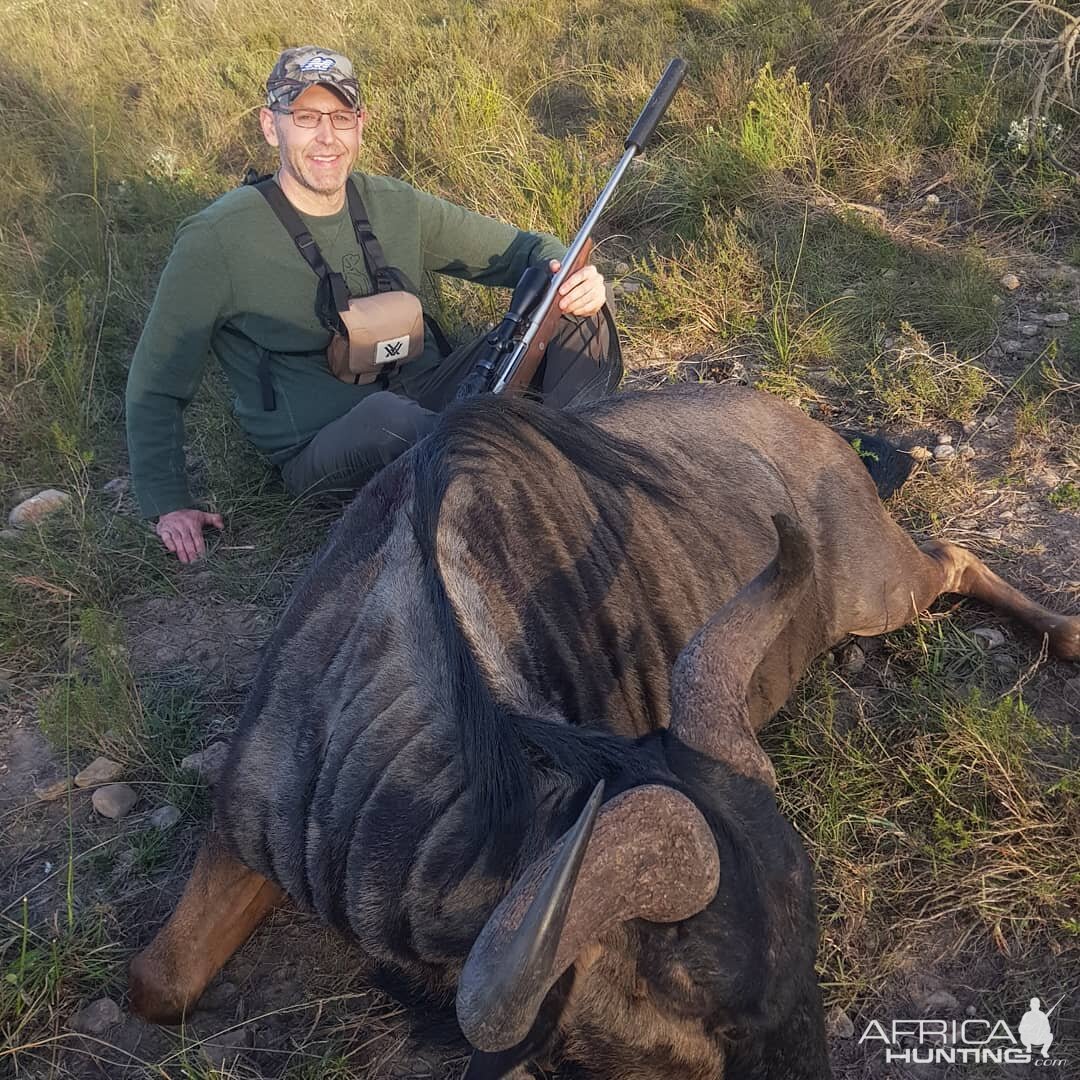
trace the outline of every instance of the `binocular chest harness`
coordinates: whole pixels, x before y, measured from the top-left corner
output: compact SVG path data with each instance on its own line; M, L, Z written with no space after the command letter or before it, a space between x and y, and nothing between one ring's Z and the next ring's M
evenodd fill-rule
M447 355L452 347L436 321L424 312L417 291L401 270L388 264L352 176L346 184L348 211L375 293L367 297L351 298L343 275L330 269L307 227L272 176L260 177L251 170L243 182L259 191L291 237L297 249L319 279L316 307L320 322L333 335L325 353L329 370L342 381L362 386L380 379L385 387L391 372L424 353L424 326L429 326L441 354ZM265 352L258 368L265 410L276 408L270 374L270 355Z

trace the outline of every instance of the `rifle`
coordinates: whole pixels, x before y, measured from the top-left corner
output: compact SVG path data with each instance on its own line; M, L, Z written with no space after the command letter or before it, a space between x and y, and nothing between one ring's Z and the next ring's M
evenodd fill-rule
M562 315L557 303L559 289L566 278L588 262L593 247L591 235L597 221L634 157L642 152L682 82L686 71L686 61L677 58L670 61L624 143L624 152L554 275L546 267L532 266L524 272L513 292L508 310L501 323L489 335L473 370L459 386L455 400L462 401L489 391L495 394L528 388Z

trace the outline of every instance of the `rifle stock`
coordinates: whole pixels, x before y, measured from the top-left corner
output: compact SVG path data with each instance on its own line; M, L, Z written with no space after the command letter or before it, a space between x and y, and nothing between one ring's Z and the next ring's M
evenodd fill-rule
M512 392L522 392L527 389L541 362L547 347L555 333L559 321L562 315L556 299L543 315L536 333L521 361L506 383L505 390ZM593 247L591 239L587 239L571 266L569 273L574 272L588 263Z

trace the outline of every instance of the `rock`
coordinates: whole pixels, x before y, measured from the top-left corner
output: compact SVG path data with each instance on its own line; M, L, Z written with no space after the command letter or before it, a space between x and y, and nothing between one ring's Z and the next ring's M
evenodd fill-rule
M970 1017L973 1017L977 1015L977 1008L973 1005L969 1004L965 1009L965 1014Z
M981 425L986 429L991 429L997 427L1000 423L1000 417L992 414L984 418Z
M0 542L14 542L18 540L22 537L22 533L17 529L11 528L0 530Z
M50 784L34 789L35 796L39 801L48 802L54 801L62 797L70 790L71 784L70 778L63 778Z
M165 804L151 813L148 819L149 827L164 830L171 828L180 821L182 814L178 808L170 804Z
M56 489L46 489L21 502L11 510L7 520L12 527L20 528L37 523L47 516L66 506L71 500L70 494Z
M933 452L934 459L938 461L944 461L953 458L956 454L956 449L949 443L937 445Z
M1023 351L1024 347L1023 343L1015 340L1007 340L1002 343L1002 347L1006 355L1014 355Z
M942 445L951 444L953 441L951 434L943 433L938 436L938 445Z
M834 1038L849 1039L854 1037L855 1032L854 1023L845 1011L837 1006L830 1011L826 1021L828 1033Z
M842 649L840 657L841 667L845 674L854 675L859 673L865 668L866 660L864 652L857 644L850 643Z
M965 445L959 449L958 454L962 460L972 460L976 455L975 448L969 445Z
M130 486L130 479L127 477L117 477L103 485L102 492L111 495L122 495L128 491Z
M993 649L1004 644L1005 638L1002 632L992 627L980 627L975 629L970 634L987 650Z
M120 778L124 771L123 766L107 758L100 756L75 775L74 782L78 787L83 788L112 783Z
M1014 291L1019 288L1021 283L1019 279L1015 274L1007 273L999 280L1002 287L1009 291Z
M123 1022L125 1014L112 999L106 997L92 1002L72 1015L68 1022L68 1028L82 1034L98 1036L102 1035L111 1028Z
M883 279L890 282L896 281L899 277L899 271L893 268L883 271L882 276Z
M1069 312L1057 312L1055 313L1047 314L1043 316L1042 321L1049 326L1064 326L1068 324L1070 317Z
M940 197L932 192L925 197L925 206L930 209L937 209L940 205Z
M94 790L92 797L92 804L95 811L102 816L115 820L123 817L131 811L138 799L137 794L133 788L125 784L108 784Z
M205 1040L202 1044L202 1051L204 1056L211 1065L219 1069L233 1062L242 1050L251 1046L252 1038L252 1032L248 1028L240 1027L217 1034Z
M917 462L924 462L929 460L933 457L933 453L926 447L918 445L912 448L910 452L912 458Z
M1037 336L1041 330L1038 325L1034 323L1026 323L1019 326L1019 332L1022 336L1030 338Z
M959 1009L959 1001L950 992L943 990L938 990L926 996L922 1003L923 1010L929 1012L952 1012Z
M202 750L187 756L181 762L181 769L195 772L205 780L208 784L213 785L219 777L228 755L229 743L222 741L218 741L211 744Z

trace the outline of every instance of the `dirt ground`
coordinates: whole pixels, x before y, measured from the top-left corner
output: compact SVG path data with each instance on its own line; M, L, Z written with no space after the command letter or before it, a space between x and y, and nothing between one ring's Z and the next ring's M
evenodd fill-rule
M372 987L365 959L310 916L286 909L275 915L228 964L184 1029L157 1028L129 1015L96 1036L69 1033L70 1015L55 1017L55 1037L18 1058L16 1074L25 1077L205 1076L211 1066L234 1077L456 1077L466 1063L463 1046L428 1045L428 1017L410 1022L408 1012ZM134 812L115 823L92 812L89 791L75 791L69 800L39 801L34 792L86 763L61 761L37 727L37 702L47 683L7 673L0 681L0 904L5 938L23 923L23 902L31 927L62 919L69 905L100 925L105 975L85 1002L106 995L125 1005L125 959L148 941L175 903L205 826L185 816L169 833L168 856L148 874L135 873L128 859L98 857L150 828L147 819L160 802L144 787ZM1076 950L1068 955L986 953L943 961L924 940L912 943L907 968L865 1012L858 1001L848 1009L856 1035L837 1030L832 1040L835 1075L843 1080L957 1077L1080 1077L1080 969ZM1015 404L1008 399L968 435L959 424L948 426L957 443L975 447L971 480L939 515L937 535L972 547L1003 575L1054 609L1080 611L1080 515L1055 509L1046 496L1065 480L1077 480L1077 463L1052 442L1040 444L1024 462L1022 479L1005 487L990 482L1011 468L1017 417ZM188 596L143 599L123 613L132 666L141 680L183 677L201 688L200 745L228 734L275 617L275 608L231 603L195 572ZM1071 1067L944 1068L886 1065L878 1049L857 1039L869 1018L925 1014L930 995L945 994L957 1016L1006 983L1023 998L1049 984L1073 988L1057 1017L1058 1045L1072 1055ZM1080 736L1080 668L1038 658L1035 644L1007 620L968 605L962 614L965 626L998 628L1006 639L993 660L999 685L1021 685L1026 699L1042 720ZM850 706L874 710L876 693L888 677L884 664L868 649L868 664L849 682ZM835 418L843 417L843 397L823 378L820 397ZM1006 388L1027 361L1009 356L993 369ZM730 365L719 355L701 368L707 378L723 378ZM943 429L905 431L911 442L931 445ZM68 854L75 856L74 895L68 897ZM1032 309L1044 306L1034 292L1027 300ZM1080 282L1071 301L1080 304Z

